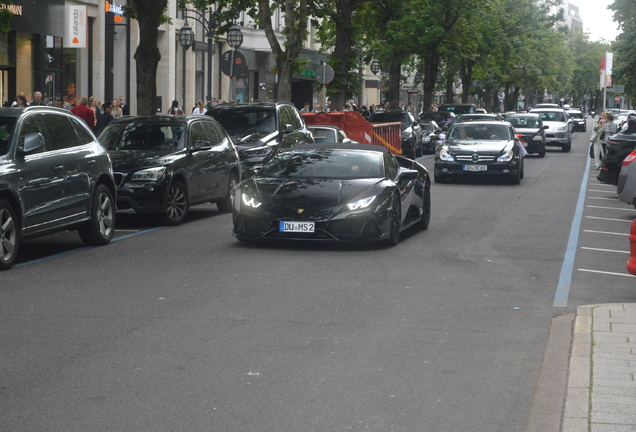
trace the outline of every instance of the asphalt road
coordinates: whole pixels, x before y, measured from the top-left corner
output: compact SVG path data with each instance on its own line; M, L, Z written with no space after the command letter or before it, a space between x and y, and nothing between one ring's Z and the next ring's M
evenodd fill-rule
M84 249L76 233L65 233L24 243L17 267L0 274L0 431L437 431L526 431L553 317L572 313L581 304L630 301L634 296L634 280L626 272L629 224L636 216L636 210L616 200L615 189L598 185L588 165L587 133L576 133L571 153L549 150L545 158L527 157L524 180L517 186L494 182L434 184L432 188L432 216L429 230L405 232L398 247L344 246L306 243L245 245L231 237L231 215L219 214L211 204L194 208L184 225L168 229L137 217L119 220L118 240L105 247ZM571 283L563 284L573 224L577 241L571 261ZM584 202L577 227L577 203ZM431 157L421 160L432 171ZM554 299L565 296L564 306Z

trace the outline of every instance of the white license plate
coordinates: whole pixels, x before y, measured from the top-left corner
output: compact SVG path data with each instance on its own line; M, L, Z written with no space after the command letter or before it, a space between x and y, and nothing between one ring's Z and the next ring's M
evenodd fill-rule
M315 229L315 222L279 222L279 232L302 232L313 233Z
M487 166L485 165L464 165L463 168L464 171L487 171Z

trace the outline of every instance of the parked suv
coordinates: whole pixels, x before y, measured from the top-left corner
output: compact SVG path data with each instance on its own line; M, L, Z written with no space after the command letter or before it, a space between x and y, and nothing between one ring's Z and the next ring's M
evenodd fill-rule
M421 127L413 114L405 110L396 109L394 110L377 110L373 112L369 118L369 123L380 123L401 122L401 150L406 157L413 159L422 155L422 138L423 132Z
M231 137L239 152L242 168L243 178L248 178L264 165L279 149L301 144L314 144L314 138L298 111L292 104L279 102L262 102L260 103L234 103L218 104L209 109L206 114L211 116L219 122Z
M560 146L563 152L568 152L571 150L572 136L572 124L566 111L559 108L542 108L530 110L530 113L538 114L541 118L544 124L548 126L548 128L545 133L546 141L546 146Z
M26 239L64 230L77 229L83 242L88 245L105 245L113 238L115 224L115 201L116 191L109 156L83 121L66 110L42 106L22 108L0 108L0 271L11 267L15 261L21 242Z

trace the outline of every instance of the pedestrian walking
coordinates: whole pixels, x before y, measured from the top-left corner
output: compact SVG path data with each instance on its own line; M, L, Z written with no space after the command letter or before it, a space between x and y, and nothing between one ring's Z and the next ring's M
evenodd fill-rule
M42 100L42 96L41 92L37 91L36 91L33 96L33 100L29 104L29 106L44 106L47 104Z
M204 115L207 111L204 104L202 100L198 100L196 103L196 107L193 109L192 114L193 115Z
M113 108L111 102L104 102L102 105L102 113L97 119L95 131L95 135L98 136L105 128L108 124L114 120L112 113Z
M307 113L311 112L310 103L305 101L304 106L300 111L301 112L303 112Z
M87 124L92 131L95 131L95 117L94 113L92 109L88 107L88 97L82 96L78 105L72 108L71 111L73 114L83 119Z
M23 108L28 106L27 103L26 96L23 94L25 93L19 93L16 97L16 99L12 106L13 107Z
M167 114L170 115L184 115L184 111L181 109L177 100L173 100L171 108L168 110Z

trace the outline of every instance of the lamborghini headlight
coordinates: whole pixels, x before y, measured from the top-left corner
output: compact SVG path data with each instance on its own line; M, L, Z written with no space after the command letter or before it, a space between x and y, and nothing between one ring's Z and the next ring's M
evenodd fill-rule
M373 196L366 198L347 204L347 208L350 210L355 210L367 208L373 202L376 197L377 196Z

